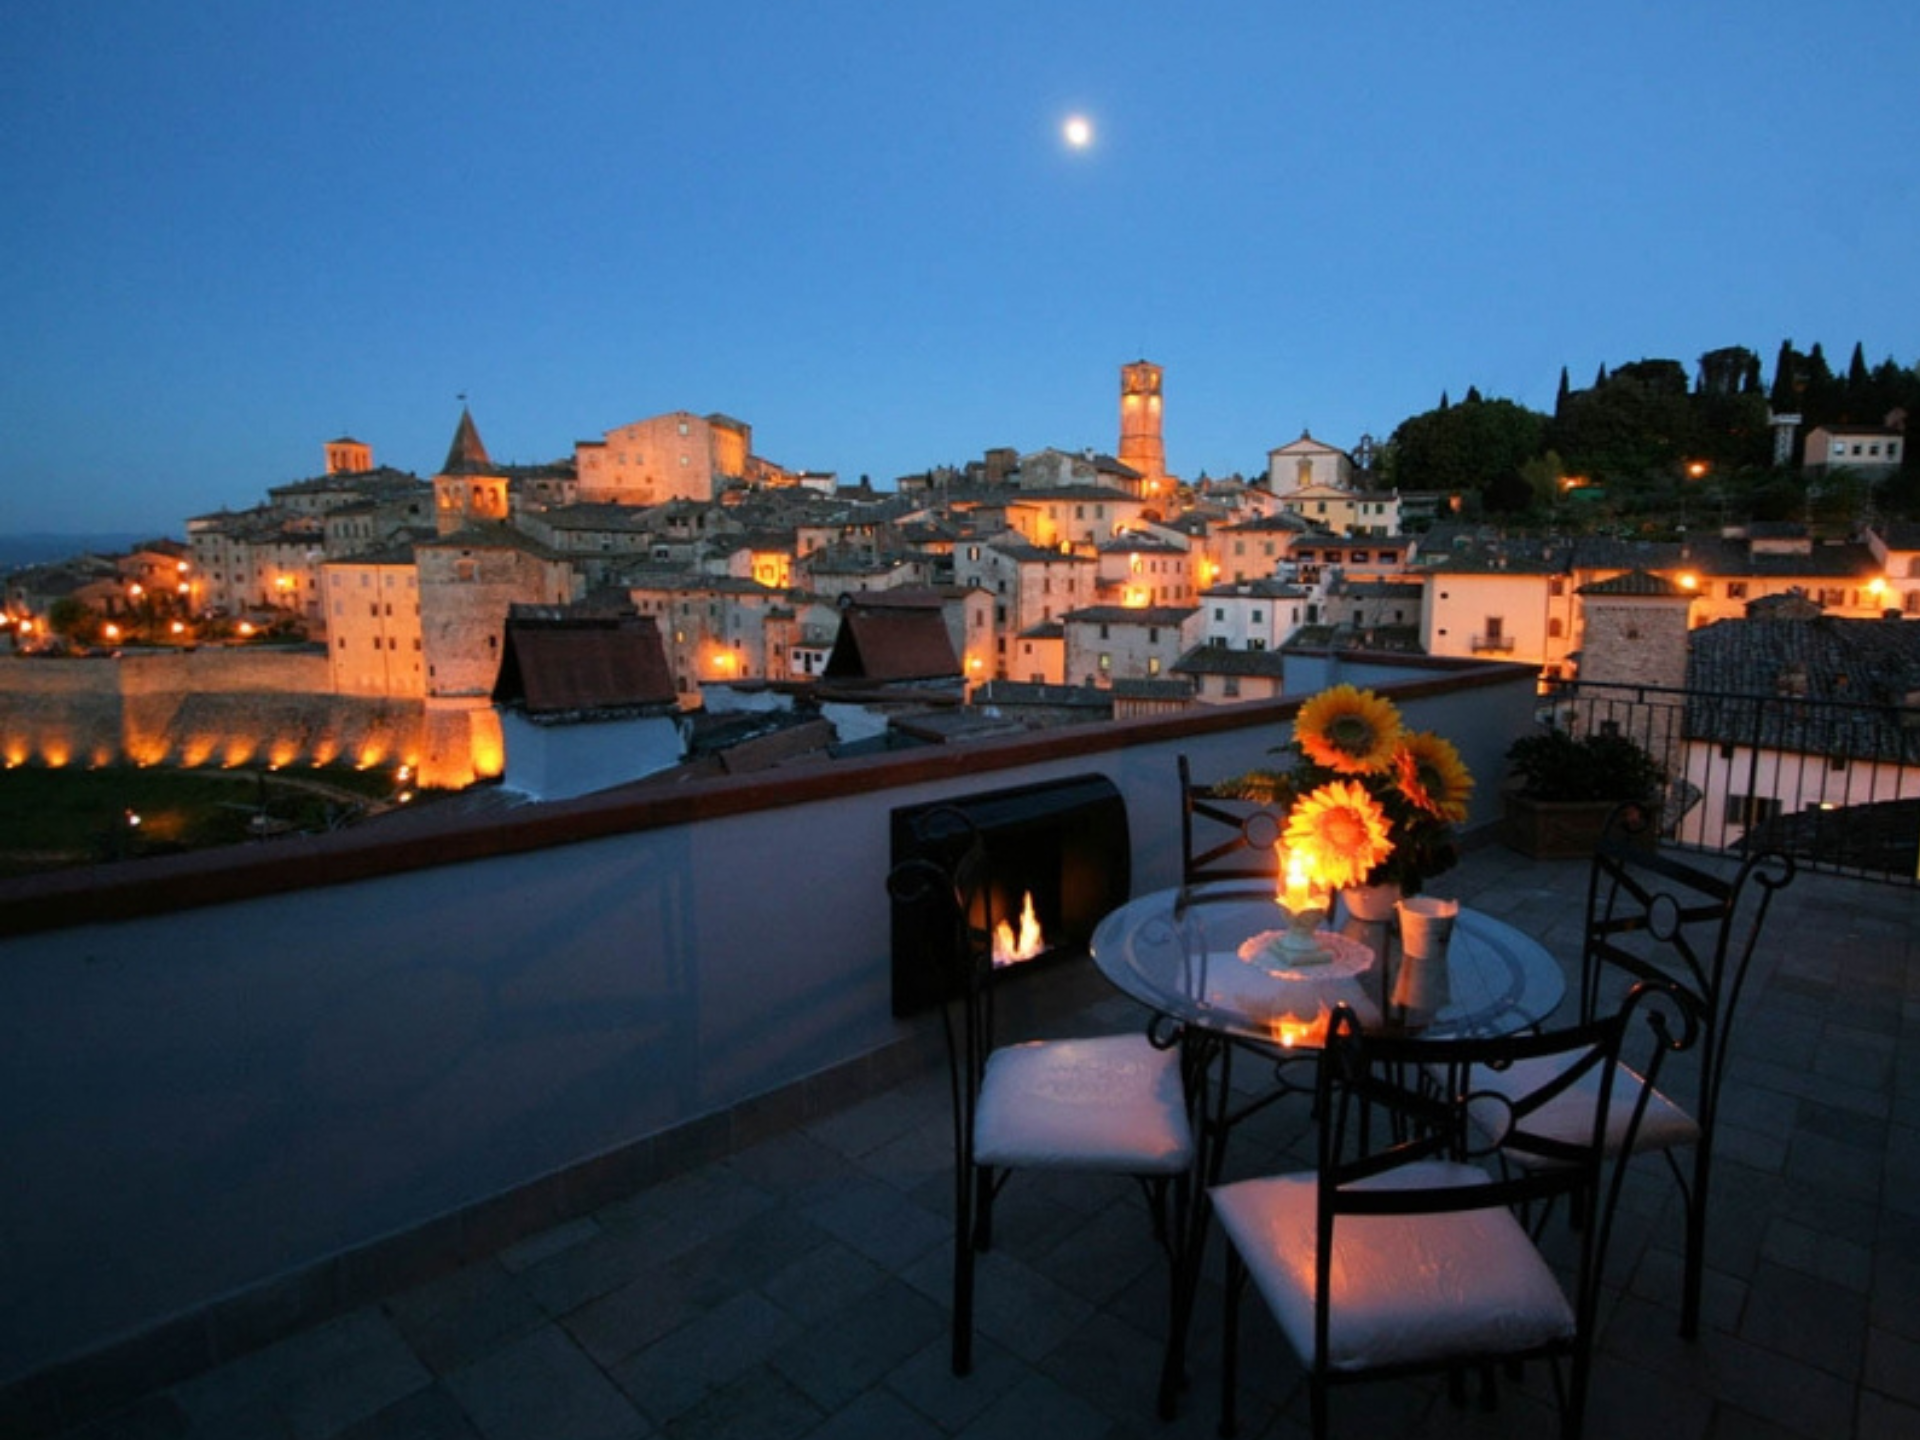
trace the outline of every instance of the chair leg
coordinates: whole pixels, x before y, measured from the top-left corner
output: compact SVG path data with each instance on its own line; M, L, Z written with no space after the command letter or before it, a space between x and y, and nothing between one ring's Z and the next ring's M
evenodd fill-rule
M1237 1372L1240 1307L1249 1272L1230 1243L1227 1247L1222 1338L1222 1381L1220 1435L1229 1438L1237 1433Z
M1708 1168L1706 1151L1703 1146L1697 1158L1692 1183L1684 1187L1686 1206L1686 1228L1681 1321L1679 1334L1685 1339L1695 1339L1698 1333L1704 1270L1705 1240L1707 1222Z
M992 1242L992 1210L996 1189L995 1178L990 1167L981 1166L976 1168L974 1175L974 1214L972 1240L973 1247L980 1251L990 1250Z
M957 1377L970 1374L972 1353L974 1282L975 1276L972 1203L972 1178L963 1174L956 1186L956 1208L954 1242L952 1341L951 1369Z

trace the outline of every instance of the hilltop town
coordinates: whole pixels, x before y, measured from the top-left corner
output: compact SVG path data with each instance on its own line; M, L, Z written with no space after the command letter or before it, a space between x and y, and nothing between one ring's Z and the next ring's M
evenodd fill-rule
M889 491L779 464L756 453L748 422L672 411L609 431L545 466L496 465L472 413L462 410L442 468L429 479L376 464L372 445L349 436L325 442L323 474L268 488L264 504L189 518L184 541L153 541L117 557L82 557L9 576L4 616L16 655L54 652L176 664L134 685L203 696L197 720L172 711L142 740L127 737L125 678L119 738L58 699L59 685L17 679L9 764L72 755L193 763L210 755L311 758L318 747L404 757L429 785L458 786L504 774L521 791L554 797L692 764L737 768L865 747L949 743L1014 727L1082 722L1284 695L1286 653L1309 646L1514 660L1553 680L1577 672L1586 589L1643 575L1688 598L1694 627L1790 594L1842 619L1920 614L1920 532L1885 520L1826 541L1804 523L1774 520L1677 530L1666 539L1516 534L1467 522L1459 489L1398 488L1373 471L1370 442L1350 453L1305 433L1270 449L1264 474L1185 480L1167 470L1162 368L1143 359L1120 367L1117 453L989 450L975 463L901 478ZM1801 440L1806 465L1871 478L1902 471L1904 429L1820 425ZM207 693L282 697L207 715ZM207 653L216 646L246 653L225 669Z

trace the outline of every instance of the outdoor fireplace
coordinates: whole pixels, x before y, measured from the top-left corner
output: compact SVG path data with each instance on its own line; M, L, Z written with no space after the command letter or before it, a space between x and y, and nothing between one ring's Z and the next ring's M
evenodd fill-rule
M1130 844L1124 800L1113 783L1101 775L1087 775L894 809L891 827L891 864L924 858L950 868L967 843L967 833L953 824L951 812L959 810L983 840L993 915L1007 922L1016 940L1029 901L1040 939L1037 953L1012 963L1022 970L1084 955L1097 922L1130 897ZM892 997L894 1014L904 1017L941 1000L941 976L952 973L953 928L950 915L936 906L895 899L892 912Z

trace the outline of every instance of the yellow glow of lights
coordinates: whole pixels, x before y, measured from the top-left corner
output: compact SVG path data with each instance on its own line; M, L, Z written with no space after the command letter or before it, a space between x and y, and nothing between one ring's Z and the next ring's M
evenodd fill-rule
M1678 578L1678 582L1683 589L1690 590L1696 589L1698 585L1698 579L1693 573L1689 572L1681 574Z
M1881 577L1873 577L1866 587L1869 594L1877 598L1885 593L1887 586L1886 581Z

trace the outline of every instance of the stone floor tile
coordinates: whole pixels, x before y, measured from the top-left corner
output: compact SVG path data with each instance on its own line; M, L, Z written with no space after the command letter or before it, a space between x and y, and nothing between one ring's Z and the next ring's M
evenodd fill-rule
M706 1395L701 1401L669 1422L661 1433L670 1440L794 1440L816 1433L826 1414L773 1369L763 1365L752 1368Z
M1858 1386L1793 1354L1750 1344L1724 1334L1704 1334L1698 1343L1707 1354L1707 1387L1716 1400L1752 1415L1763 1416L1792 1433L1819 1440L1846 1434L1851 1425Z
M1920 1434L1920 1407L1908 1405L1869 1392L1862 1395L1854 1440L1909 1440Z
M1047 1377L1030 1373L958 1433L961 1440L1028 1440L1043 1435L1049 1440L1102 1440L1111 1433L1111 1424L1102 1412Z
M807 1432L807 1440L939 1440L943 1432L891 1392L881 1390L866 1392L835 1413L816 1429Z
M1865 1293L1768 1262L1757 1267L1750 1282L1749 1301L1738 1333L1743 1341L1792 1356L1795 1362L1818 1367L1856 1384L1867 1333L1867 1299Z
M477 1263L389 1298L384 1307L413 1351L430 1371L438 1376L463 1367L483 1355L545 1323L545 1312L530 1298L515 1276L491 1259Z
M963 1429L1030 1373L1028 1368L986 1337L975 1336L970 1374L956 1377L951 1370L951 1337L949 1331L899 1365L886 1379L884 1387L949 1435Z
M448 1376L443 1382L485 1440L547 1440L564 1435L569 1440L637 1440L652 1433L652 1426L612 1381L556 1327L547 1326Z
M837 1311L811 1321L771 1356L771 1363L799 1391L826 1411L836 1409L880 1383L884 1377L935 1340L949 1333L947 1309L894 1278Z
M1766 1230L1761 1253L1770 1262L1864 1294L1871 1289L1873 1265L1871 1245L1844 1238L1786 1217L1776 1217Z
M480 1434L459 1404L444 1387L437 1384L413 1393L369 1417L339 1432L334 1440L480 1440Z
M796 1257L761 1287L765 1295L804 1323L814 1324L877 1289L892 1277L890 1272L837 1239L831 1239Z
M1875 1328L1869 1331L1866 1350L1865 1383L1870 1389L1905 1405L1920 1408L1920 1342Z
M911 1264L930 1249L950 1240L951 1224L912 1203L896 1189L879 1180L865 1179L851 1183L805 1207L806 1217L876 1263L897 1268Z
M737 1295L683 1325L614 1367L611 1373L623 1391L657 1425L666 1425L748 1370L763 1363L799 1333L799 1323L762 1296L752 1292Z
M990 1337L1017 1357L1030 1363L1041 1360L1093 1314L1095 1307L1000 1248L977 1257L975 1272L975 1321L977 1332Z

